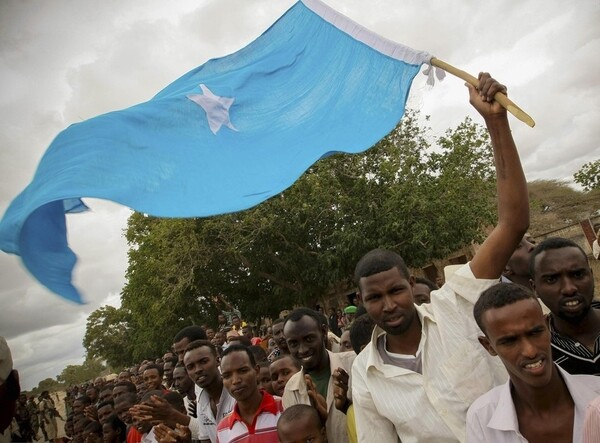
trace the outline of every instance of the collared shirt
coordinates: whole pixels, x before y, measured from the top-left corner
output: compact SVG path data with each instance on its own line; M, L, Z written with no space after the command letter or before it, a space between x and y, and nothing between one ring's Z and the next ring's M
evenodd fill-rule
M262 391L263 397L260 405L254 415L252 423L248 426L241 417L237 403L235 405L233 411L218 424L217 431L217 442L222 443L228 443L232 442L241 443L278 443L277 426L277 422L283 409L281 398L273 396L266 391Z
M395 443L400 439L403 443L420 442L453 442L465 440L465 419L468 408L475 399L495 386L505 382L508 377L505 369L499 360L491 357L479 343L478 338L482 333L473 319L473 305L484 290L498 282L498 280L476 279L467 263L456 271L442 288L431 293L431 303L415 306L421 324L422 374L384 362L377 348L378 338L386 333L378 327L374 329L371 342L356 358L352 370L352 393L359 442Z
M583 435L583 443L596 443L600 442L600 396L598 396L588 405L584 422Z
M235 400L223 386L220 399L218 404L216 418L213 414L210 405L210 397L208 393L205 389L201 389L197 390L197 418L191 418L189 426L193 439L202 440L209 440L213 443L217 443L217 424L234 409Z
M583 344L569 337L560 334L555 328L553 324L552 314L547 314L548 324L551 334L552 354L554 362L571 374L581 374L600 375L600 334L596 338L593 351L591 351ZM600 302L595 301L591 303L592 309L596 309L600 310Z
M328 386L326 399L328 414L326 425L327 439L329 443L347 443L348 439L347 430L347 419L345 414L335 408L334 399L334 392L333 374L336 368L343 368L350 376L348 386L352 387L352 365L357 355L352 351L337 353L328 352L331 374ZM287 382L282 399L285 408L295 404L311 404L307 392L306 385L304 379L305 371L300 371L292 376ZM348 398L352 399L352 388L349 388L348 394ZM373 440L363 440L366 441L375 441Z
M468 411L467 418L467 442L520 443L526 443L527 439L520 433L518 419L511 393L510 380L503 385L496 387L476 400ZM575 405L573 433L573 442L577 443L582 441L582 431L586 408L590 401L600 394L600 378L589 375L571 375L557 366Z

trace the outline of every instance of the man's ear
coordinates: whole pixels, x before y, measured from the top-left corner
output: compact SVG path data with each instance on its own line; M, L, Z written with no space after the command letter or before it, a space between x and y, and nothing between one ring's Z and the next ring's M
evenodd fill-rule
M537 295L535 288L535 284L534 279L529 279L529 282L531 290Z
M514 274L514 272L511 267L507 264L502 272L502 275L505 276L509 276Z
M359 289L356 294L357 296L357 302L361 304L363 304L362 295L360 291L360 289Z
M493 356L497 356L496 352L492 346L489 340L486 336L479 336L478 339L480 343L486 350L489 354Z
M414 286L416 282L416 277L413 275L409 275L408 281L410 285L411 289L415 287Z

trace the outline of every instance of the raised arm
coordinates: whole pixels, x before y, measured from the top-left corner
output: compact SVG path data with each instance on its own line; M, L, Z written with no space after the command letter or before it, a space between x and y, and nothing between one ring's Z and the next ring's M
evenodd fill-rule
M511 133L506 110L499 105L493 98L497 91L506 91L505 87L492 78L486 73L479 73L479 79L480 83L477 89L469 85L470 102L473 106L483 117L489 132L493 149L497 181L498 221L496 226L481 246L472 260L470 266L475 277L485 279L494 279L499 278L507 262L529 227L529 206L527 186L517 150Z

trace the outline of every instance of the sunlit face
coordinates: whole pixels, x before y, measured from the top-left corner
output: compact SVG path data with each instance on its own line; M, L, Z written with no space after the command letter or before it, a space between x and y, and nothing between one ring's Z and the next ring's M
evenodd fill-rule
M236 351L223 356L221 363L221 370L224 386L231 395L237 402L242 403L255 395L258 389L258 380L259 370L258 366L252 366L248 354L244 351Z
M588 315L594 295L594 278L587 259L577 247L566 247L564 248L546 250L535 256L533 286L536 293L553 314L563 320L573 324L577 324Z
M415 327L414 323L417 319L416 309L413 302L412 289L414 282L414 277L406 278L396 266L388 270L366 277L362 277L359 282L360 294L363 304L369 315L377 325L389 334L395 336L401 335L408 331L411 327Z
M482 318L486 336L479 339L481 343L491 355L497 355L502 361L508 372L513 384L520 387L546 387L552 378L553 366L551 354L550 333L546 325L541 307L536 299L531 298L518 301L500 308L490 309L483 313Z

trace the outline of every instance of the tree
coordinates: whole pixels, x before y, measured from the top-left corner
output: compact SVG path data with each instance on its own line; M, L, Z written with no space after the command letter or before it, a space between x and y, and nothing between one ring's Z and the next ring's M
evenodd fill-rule
M98 377L105 368L105 367L98 359L86 359L82 365L68 365L57 377L58 381L68 386L79 384L92 379Z
M46 378L38 383L38 386L32 390L32 394L37 395L41 394L42 392L47 390L51 392L59 390L63 387L58 381L51 378Z
M127 327L133 361L160 355L170 346L173 335L182 327L190 324L215 323L218 309L213 300L215 294L220 294L240 309L247 320L256 320L264 315L275 316L281 310L297 304L309 305L326 296L343 293L353 287L352 276L354 265L365 252L378 246L394 249L408 259L410 266L420 266L481 238L484 227L493 222L495 189L491 151L486 131L468 119L431 146L427 129L417 125L417 114L409 112L395 130L366 153L357 155L333 155L315 164L288 190L251 210L204 219L160 219L136 213L129 218L126 234L130 247L127 281L122 293L122 310L128 313ZM102 323L104 330L111 325Z
M586 191L590 191L594 189L600 189L600 159L596 159L598 160L591 161L585 164L574 174L574 178L575 182L581 185Z
M85 336L83 342L88 358L100 358L104 360L112 367L119 368L133 363L131 356L129 339L128 316L126 311L109 306L103 306L91 313L87 320Z

